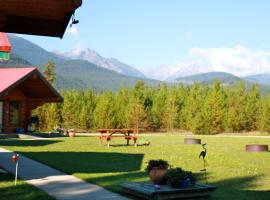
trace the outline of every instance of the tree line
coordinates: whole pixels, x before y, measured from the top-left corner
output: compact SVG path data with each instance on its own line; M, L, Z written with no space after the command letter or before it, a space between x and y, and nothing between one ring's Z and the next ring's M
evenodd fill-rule
M195 82L192 86L180 84L167 86L165 82L156 87L148 86L141 80L132 88L123 88L116 92L107 91L97 92L91 89L82 91L71 90L62 92L64 99L64 103L46 104L36 110L36 113L41 121L40 128L44 130L52 130L56 124L60 125L66 129L71 128L79 130L93 130L101 128L138 128L150 131L169 131L186 130L191 131L195 134L217 134L223 132L262 131L270 132L270 95L261 95L257 84L252 84L248 90L245 82L240 82L233 86L223 85L217 80L211 85L204 85Z

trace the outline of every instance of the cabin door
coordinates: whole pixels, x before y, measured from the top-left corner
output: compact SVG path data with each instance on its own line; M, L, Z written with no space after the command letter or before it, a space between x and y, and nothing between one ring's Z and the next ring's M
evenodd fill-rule
M0 133L2 133L3 123L3 103L4 102L0 101Z

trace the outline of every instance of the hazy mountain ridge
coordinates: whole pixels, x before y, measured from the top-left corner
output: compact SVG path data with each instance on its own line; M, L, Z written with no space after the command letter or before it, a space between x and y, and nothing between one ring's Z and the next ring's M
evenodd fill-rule
M17 67L33 65L38 67L42 72L44 64L51 60L56 63L57 82L56 85L61 89L80 89L93 88L97 90L116 90L122 87L131 87L139 80L144 80L147 84L154 85L158 84L160 81L143 78L137 78L123 75L116 72L99 66L89 62L85 60L73 60L64 58L53 53L49 52L37 45L23 38L14 35L8 34L9 40L12 46L12 51L11 60L6 63L7 64L0 65L2 67ZM10 62L20 58L22 60L14 65L8 62ZM22 64L26 62L26 65Z
M176 82L181 82L189 84L192 84L193 82L210 83L216 80L217 79L221 81L221 83L232 84L241 80L243 80L242 79L230 73L222 72L207 72L209 73L204 73L181 77L175 79Z
M88 48L83 50L79 49L75 49L68 52L66 52L62 53L58 51L54 51L55 54L64 57L71 59L76 59L85 60L89 61L89 62L105 68L111 70L115 71L123 75L124 75L141 78L146 78L144 74L138 70L114 58L107 58L103 57L99 54L93 50L92 50Z
M54 61L56 63L61 62L64 60L58 56L47 51L36 44L29 41L25 39L12 34L8 34L8 38L10 43L12 47L12 53L18 55L22 58L33 64L33 65L42 66L50 60Z
M144 78L137 78L123 75L116 72L97 65L85 60L68 59L68 58L54 54L45 50L39 46L25 39L13 35L9 35L10 42L12 46L11 60L0 63L0 67L20 67L34 65L42 70L44 65L50 60L53 60L56 64L56 71L58 76L57 85L60 89L78 89L93 88L97 90L116 90L122 87L131 87L139 80L144 80L147 84L156 85L160 83L160 81ZM230 85L242 80L246 80L249 85L254 82L260 83L260 88L263 88L269 91L270 85L270 74L259 74L241 78L229 73L223 72L207 72L209 73L204 73L181 77L175 78L174 82L179 83L191 84L195 81L207 84L211 84L215 79L219 79L224 84L230 84ZM118 60L108 59L112 62L119 62ZM92 52L95 58L98 54L96 52Z
M259 84L261 84L270 85L270 74L268 73L263 73L265 74L260 74L252 75L244 77L245 80L258 83Z
M9 67L14 66L12 67L16 67L20 66L18 67L28 66L32 66L32 64L28 61L24 59L18 55L17 55L13 53L10 54L10 58L9 60L1 61L0 64L1 67Z
M175 83L181 83L191 85L195 82L205 84L209 84L209 85L213 84L216 80L219 80L220 81L222 85L226 85L233 86L242 81L246 82L247 89L249 89L252 84L257 83L261 92L264 93L269 93L270 91L270 85L260 83L253 81L247 80L244 78L239 77L233 74L224 72L207 72L209 73L204 73L192 75L184 77L180 77L175 80Z

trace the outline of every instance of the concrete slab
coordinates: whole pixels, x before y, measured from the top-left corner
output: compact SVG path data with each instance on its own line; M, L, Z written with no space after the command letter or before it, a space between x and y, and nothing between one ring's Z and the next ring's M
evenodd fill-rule
M118 194L113 193L101 187L89 183L73 176L69 175L38 162L28 158L24 156L20 156L19 169L18 176L22 179L31 184L41 189L46 192L53 197L59 200L127 200L129 199ZM0 166L11 173L15 173L15 164L11 160L13 152L0 148Z

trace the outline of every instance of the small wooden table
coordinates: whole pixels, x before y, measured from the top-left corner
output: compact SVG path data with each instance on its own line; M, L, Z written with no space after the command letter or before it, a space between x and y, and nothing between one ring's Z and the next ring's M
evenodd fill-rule
M110 146L110 142L112 138L123 138L127 140L127 145L129 145L129 141L132 140L133 140L134 144L134 146L137 146L138 131L140 131L137 129L101 129L97 130L100 134L99 138L102 145L104 140L105 140L108 147Z
M202 184L196 184L192 187L183 189L173 188L167 185L161 185L157 188L153 183L147 182L130 182L128 183L124 183L121 185L124 192L132 196L134 196L140 199L151 200L166 200L187 199L204 199L210 197L216 188L215 186L206 185Z

